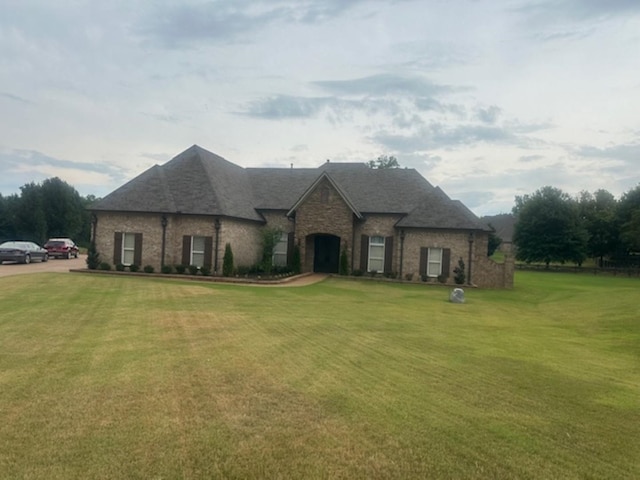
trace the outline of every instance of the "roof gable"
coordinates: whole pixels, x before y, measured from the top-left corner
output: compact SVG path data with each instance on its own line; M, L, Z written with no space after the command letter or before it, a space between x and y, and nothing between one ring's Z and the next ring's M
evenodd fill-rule
M328 181L333 188L335 189L342 199L351 210L355 214L357 218L361 219L362 215L354 205L345 190L340 187L326 171L317 178L301 196L287 213L287 217L293 215L299 206L303 204L311 194L324 180Z

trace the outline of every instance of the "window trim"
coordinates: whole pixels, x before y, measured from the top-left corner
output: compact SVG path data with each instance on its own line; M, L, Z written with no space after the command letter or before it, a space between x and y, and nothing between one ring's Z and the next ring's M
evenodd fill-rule
M287 266L288 252L289 232L282 232L279 240L274 246L272 254L271 262L272 266ZM282 263L276 264L276 257L283 258L284 260ZM277 248L284 246L280 252Z
M190 261L189 265L195 265L199 267L203 267L205 263L206 241L206 236L196 235L191 235L190 254ZM196 237L202 239L202 250L195 250L194 246ZM202 257L202 263L203 264L199 265L194 262L194 254L201 255Z
M368 246L367 272L372 272L371 263L372 260L381 262L381 269L375 269L376 272L384 272L385 263L386 243L386 238L380 234L375 236L370 236ZM372 247L381 249L381 256L372 254ZM378 240L381 239L381 242Z
M443 260L444 254L444 249L441 247L429 247L427 251L426 275L432 278L436 278L442 275ZM430 274L430 265L438 265L438 271L437 275ZM436 260L432 260L432 250L435 254L435 251L439 251L439 258Z
M131 232L122 232L121 261L122 265L129 266L135 263L136 241L136 234ZM127 247L127 238L133 238L133 247ZM129 263L125 262L127 252L130 252L132 261Z

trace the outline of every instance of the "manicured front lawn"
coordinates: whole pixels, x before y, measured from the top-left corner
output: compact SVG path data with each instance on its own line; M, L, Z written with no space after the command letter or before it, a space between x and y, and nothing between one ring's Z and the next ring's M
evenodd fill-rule
M467 290L467 304L449 304L447 288L332 279L313 286L294 288L243 287L171 280L72 274L39 274L0 278L0 478L68 479L73 478L495 478L630 479L640 477L640 280L518 271L514 291Z

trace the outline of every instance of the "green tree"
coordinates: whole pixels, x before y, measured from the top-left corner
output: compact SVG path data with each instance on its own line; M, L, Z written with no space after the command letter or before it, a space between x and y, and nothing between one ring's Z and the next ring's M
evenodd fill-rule
M547 266L552 262L559 262L563 263L569 261L581 265L586 257L587 241L587 233L579 214L577 202L559 189L549 186L545 186L533 194L516 197L516 204L514 208L514 213L517 219L514 229L513 241L517 247L516 254L517 259L527 262L544 262Z
M466 278L465 269L465 264L462 258L463 257L460 257L457 266L453 269L454 277L454 281L457 285L461 285L465 283Z
M232 249L230 243L226 243L225 248L223 259L223 276L229 277L233 274L234 268L234 262Z
M349 274L349 267L348 256L346 247L343 247L341 251L340 258L339 270L339 274L345 276Z
M15 223L15 217L17 206L19 202L19 197L15 194L6 197L0 196L0 240L7 240L17 238Z
M626 252L636 252L640 251L640 184L633 189L625 193L620 199L617 218L620 225L622 245Z
M605 190L601 189L592 194L585 191L581 192L579 199L580 216L584 221L588 236L587 247L587 256L594 258L598 258L601 266L604 258L615 253L619 243L620 231L619 224L616 218L618 203L613 195Z
M382 155L375 160L371 160L367 163L368 167L375 169L384 169L399 168L400 165L396 157L392 156Z
M21 187L20 200L16 206L15 217L15 228L17 236L25 239L32 240L41 244L45 242L48 234L46 218L42 193L40 185L32 182Z
M43 180L40 188L43 202L43 207L47 229L47 237L68 237L79 240L79 236L82 231L85 220L85 211L83 202L77 191L71 186L57 177Z
M88 253L87 257L86 262L88 269L94 270L99 268L100 262L100 257L97 251L96 247L95 242L91 241L88 249Z

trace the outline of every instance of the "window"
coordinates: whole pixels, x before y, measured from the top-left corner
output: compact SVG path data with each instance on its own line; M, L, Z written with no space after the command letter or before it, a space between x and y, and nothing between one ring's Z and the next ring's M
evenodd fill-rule
M441 248L429 248L428 251L427 276L430 277L437 277L441 275L442 271L443 249Z
M122 233L122 247L121 264L129 266L135 263L135 233Z
M282 233L279 241L274 247L272 258L272 266L286 266L287 264L288 237L288 233Z
M191 236L191 250L190 265L194 265L200 267L204 266L205 252L205 237L201 236Z
M367 270L370 272L375 271L380 272L384 272L385 246L385 238L381 236L373 236L369 238L369 245L368 266Z

